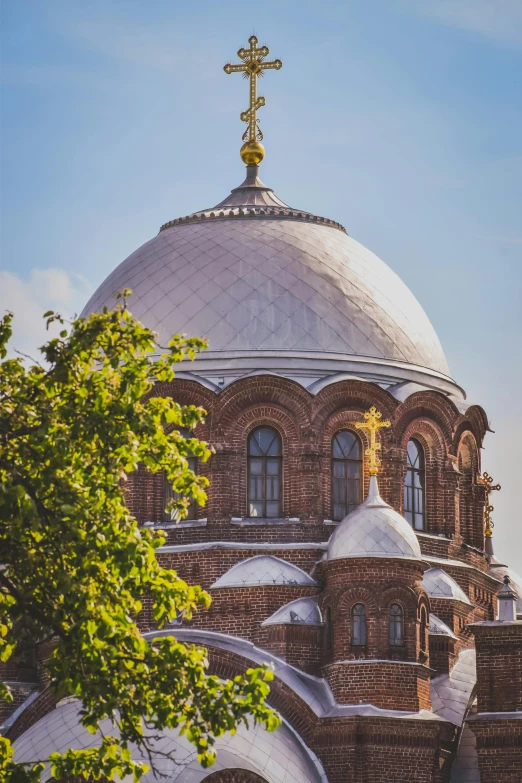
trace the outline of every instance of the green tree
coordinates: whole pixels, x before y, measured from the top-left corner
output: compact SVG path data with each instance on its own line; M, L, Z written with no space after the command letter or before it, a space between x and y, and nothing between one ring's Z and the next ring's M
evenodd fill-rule
M107 717L113 720L114 736L105 736L99 749L52 754L53 776L78 775L112 778L132 773L137 780L149 766L130 757L132 745L137 746L153 768L154 736L164 729L178 727L195 746L202 766L214 763L214 739L250 717L274 730L280 721L265 703L272 672L259 667L226 682L208 674L205 649L179 644L173 636L144 640L136 624L144 595L151 597L153 616L159 628L181 611L186 618L210 605L210 596L159 565L154 552L165 540L150 528L140 528L125 505L125 478L141 464L153 472L163 470L182 499L171 504L183 518L191 500L204 504L207 480L188 469L187 456L194 455L205 462L212 453L205 442L180 436L179 428L193 429L206 413L200 406L182 406L161 393L161 383L173 379L175 365L206 347L202 339L174 336L165 348L157 345L154 334L131 316L123 293L116 309L76 320L40 349L46 362L29 366L20 358L6 358L13 315L7 314L0 323L0 542L3 566L0 570L0 636L2 661L7 661L19 641L53 639L56 646L47 664L51 688L60 696L72 695L81 700L81 722L91 732ZM0 776L21 783L38 780L43 768L39 758L32 765L15 765L9 740L0 739ZM43 318L65 325L61 316L49 311ZM3 698L10 698L9 689L3 685Z

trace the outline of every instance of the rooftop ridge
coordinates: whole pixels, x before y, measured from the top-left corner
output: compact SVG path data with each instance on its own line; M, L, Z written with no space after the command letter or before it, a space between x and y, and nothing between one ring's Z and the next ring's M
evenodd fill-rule
M246 207L234 207L222 209L217 213L217 208L208 209L168 221L161 226L159 232L166 230L177 225L201 223L208 220L239 219L263 219L292 220L317 224L334 228L347 234L346 229L339 223L330 219L286 207L248 206Z

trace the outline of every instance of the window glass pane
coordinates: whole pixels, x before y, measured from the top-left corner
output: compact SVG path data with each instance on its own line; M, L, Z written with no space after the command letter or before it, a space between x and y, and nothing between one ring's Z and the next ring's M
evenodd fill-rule
M253 458L249 460L250 475L257 475L262 473L262 460Z
M349 464L344 461L340 460L333 460L333 473L334 477L340 478L345 476L346 472L345 466Z
M263 488L262 477L260 476L251 476L249 482L249 489L250 499L254 501L261 501L263 496L262 489Z
M342 520L346 515L357 507L361 501L361 463L360 459L361 453L360 441L352 431L340 431L334 437L332 443L332 518L337 521Z
M404 508L405 512L413 512L412 499L412 487L405 483L404 490Z
M352 645L362 645L366 644L366 618L364 605L360 604L356 604L352 610Z
M266 517L271 518L280 518L280 506L278 501L267 501L266 506Z
M279 456L281 452L280 445L280 437L276 430L270 427L259 427L251 433L249 440L249 454L254 455L262 455Z
M396 646L402 646L403 642L403 614L402 609L398 604L393 604L390 609L389 626L389 640L391 645Z
M258 517L262 516L262 503L256 502L252 502L252 500L249 504L249 516L252 517Z
M280 463L279 459L266 459L266 470L267 474L274 475L278 475L279 473Z
M411 466L415 467L419 467L419 451L416 443L412 440L410 440L407 445L407 449L408 461Z
M280 496L281 492L281 440L277 431L270 427L259 427L249 435L248 448L249 455L248 462L249 482L248 486L249 498L249 516L262 516L279 517L281 512Z
M334 458L355 459L355 460L360 459L360 442L357 436L352 431L341 431L336 434L333 440L332 447L332 455Z
M266 485L266 496L267 500L279 500L279 477L267 478Z

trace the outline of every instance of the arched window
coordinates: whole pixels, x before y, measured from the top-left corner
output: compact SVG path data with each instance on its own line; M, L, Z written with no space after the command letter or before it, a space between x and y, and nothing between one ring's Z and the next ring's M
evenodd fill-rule
M165 477L165 505L166 507L170 500L178 501L183 495L175 491L171 483ZM194 520L197 518L197 502L192 499L187 510L187 519ZM194 456L187 456L188 468L197 474L197 458ZM175 509L171 511L166 511L166 518L170 520L177 520L178 517ZM189 438L194 437L193 433L187 429L183 428L178 431L185 438Z
M392 604L390 609L389 620L389 642L391 646L402 646L404 642L404 631L403 612L402 607L398 604Z
M332 518L337 521L341 520L361 503L361 478L362 468L361 443L358 437L352 431L342 430L335 435L332 442Z
M325 613L325 648L326 652L332 652L333 648L333 628L331 607L327 606Z
M427 652L428 646L428 621L426 608L422 605L420 612L420 647L422 652Z
M352 611L352 646L362 646L366 645L367 639L367 627L365 605L358 603L353 606Z
M250 433L248 440L248 517L279 518L282 512L282 456L281 439L277 431L271 427L261 426Z
M404 484L404 516L415 530L423 530L425 526L424 493L425 493L425 469L423 449L417 441L412 439L408 442L407 449L407 469Z

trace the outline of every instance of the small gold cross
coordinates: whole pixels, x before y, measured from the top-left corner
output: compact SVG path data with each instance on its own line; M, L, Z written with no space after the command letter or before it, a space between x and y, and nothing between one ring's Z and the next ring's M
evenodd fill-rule
M486 494L484 509L484 534L487 538L491 538L494 524L491 518L491 512L495 509L489 502L489 496L492 491L497 491L501 489L501 485L499 484L493 485L493 479L486 471L478 480L479 483L483 485L485 489L485 496Z
M369 470L370 475L376 475L381 462L377 452L381 450L381 443L376 441L376 433L382 428L387 428L391 426L391 422L388 420L381 421L382 417L382 413L376 410L376 406L372 406L368 411L364 413L365 422L356 422L354 426L358 429L364 429L368 431L370 435L370 446L365 450L365 454L368 458Z
M263 135L258 125L257 110L265 105L265 98L257 95L257 78L263 76L263 71L269 69L279 70L282 66L281 60L268 61L264 59L269 53L268 47L264 46L257 48L258 38L254 35L249 38L250 49L242 48L237 52L238 56L243 62L239 64L225 64L224 71L228 74L235 72L242 72L244 78L250 78L250 103L249 108L240 114L240 119L249 126L243 135L243 140L248 143L262 141Z

